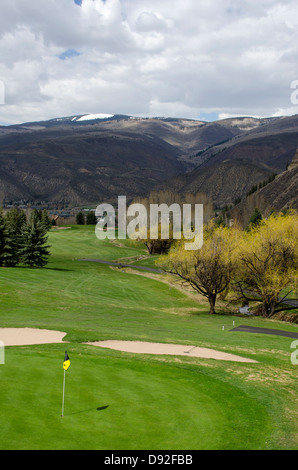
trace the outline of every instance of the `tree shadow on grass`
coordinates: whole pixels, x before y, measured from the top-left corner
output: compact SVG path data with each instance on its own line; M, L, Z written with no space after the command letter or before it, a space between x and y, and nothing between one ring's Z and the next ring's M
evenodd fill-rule
M41 268L47 270L59 271L64 272L70 272L75 271L71 269L61 268L45 267Z
M44 270L49 270L65 272L70 272L74 271L73 269L61 268L57 268L46 266L41 267L37 266L31 267L26 265L18 264L20 265L13 266L9 267L11 266L4 267L7 269L26 269L31 271Z

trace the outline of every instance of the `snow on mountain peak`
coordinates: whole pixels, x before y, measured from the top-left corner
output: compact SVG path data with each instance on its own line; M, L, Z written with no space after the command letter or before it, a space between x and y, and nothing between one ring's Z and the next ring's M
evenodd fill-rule
M114 115L108 114L88 114L90 115L85 115L77 119L78 118L74 118L77 122L84 121L100 119L106 119L114 117Z

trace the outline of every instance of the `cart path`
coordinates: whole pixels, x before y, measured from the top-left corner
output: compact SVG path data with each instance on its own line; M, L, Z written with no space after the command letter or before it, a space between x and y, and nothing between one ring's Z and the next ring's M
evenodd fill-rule
M143 266L135 265L120 263L113 262L105 260L97 259L78 259L78 261L91 262L95 262L108 265L122 267L127 267L144 270L147 271L157 273L161 273L164 271L157 269Z
M298 333L294 332L265 328L255 327L243 325L241 325L237 327L230 330L231 331L238 331L252 333L266 334L275 335L293 338L298 338Z

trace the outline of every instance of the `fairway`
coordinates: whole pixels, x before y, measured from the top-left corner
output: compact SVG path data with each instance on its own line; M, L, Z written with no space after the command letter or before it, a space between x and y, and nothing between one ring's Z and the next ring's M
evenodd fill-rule
M100 259L108 261L137 264L154 268L154 257L145 259L146 252L143 246L130 241L113 242L96 240L92 227L86 226L51 232L49 239L52 254L49 265L44 269L0 268L0 328L36 328L65 332L64 343L5 347L5 364L0 365L1 449L103 449L107 450L230 449L297 449L296 391L297 387L297 367L291 363L291 338L231 330L240 325L297 332L296 325L264 320L260 318L241 318L225 315L209 316L205 300L189 295L168 282L163 275L129 271L79 259ZM111 340L134 341L185 345L186 350L193 346L211 349L251 359L256 363L242 363L197 357L160 354L146 354L102 348L86 343ZM65 414L61 419L63 371L62 366L65 348L70 356L71 365L66 375Z

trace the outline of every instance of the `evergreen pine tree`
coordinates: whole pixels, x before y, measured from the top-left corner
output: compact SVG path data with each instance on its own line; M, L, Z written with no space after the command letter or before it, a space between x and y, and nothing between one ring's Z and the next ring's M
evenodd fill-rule
M49 231L50 230L52 226L52 222L48 214L46 209L44 209L41 213L41 222L44 226L47 231Z
M49 250L50 246L46 245L47 241L47 231L44 226L41 222L36 216L36 214L32 214L28 223L23 226L22 235L22 245L19 250L20 262L30 267L42 267L46 265L48 261L48 257L50 254Z
M255 209L249 220L249 224L248 227L252 227L256 226L261 223L261 222L263 218L261 213L259 209L257 208L255 208Z
M13 261L12 260L11 261L13 249L12 251L12 245L7 228L5 224L5 220L2 213L0 213L0 266L9 266L14 264L9 264Z
M23 210L13 209L6 213L5 219L7 223L11 228L13 232L14 233L18 234L21 232L22 226L26 221L26 216Z
M96 225L97 223L97 218L94 211L89 211L87 215L87 222L86 220L87 225Z
M5 244L5 232L4 219L2 213L0 213L0 266L3 266L3 260L2 262L4 250Z
M13 209L7 213L4 219L5 245L5 253L3 256L3 265L5 266L12 267L17 265L19 261L19 251L21 240L22 229L26 221L26 217L24 212L17 209Z
M77 225L84 225L85 223L85 218L83 212L79 212L76 216L76 221Z
M37 209L33 209L30 216L30 220L39 221L41 221L41 211Z

